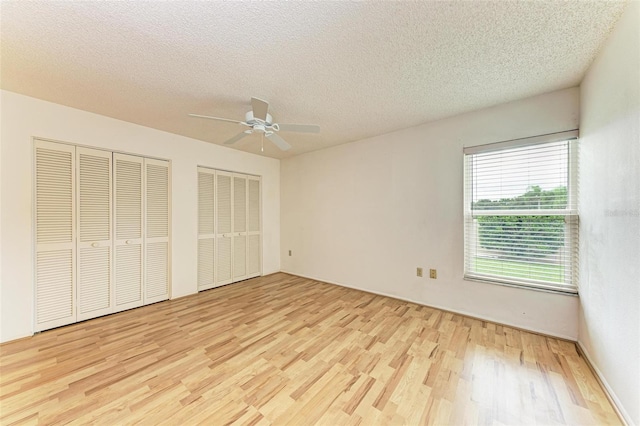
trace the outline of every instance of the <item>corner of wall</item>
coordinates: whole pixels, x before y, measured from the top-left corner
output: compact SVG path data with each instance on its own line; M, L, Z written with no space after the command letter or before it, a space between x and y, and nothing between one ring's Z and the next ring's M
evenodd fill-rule
M640 2L634 1L628 3L623 14L587 72L580 88L580 293L581 301L578 314L578 345L589 361L619 412L629 425L640 424L640 314L638 308L640 289L638 285L640 250Z

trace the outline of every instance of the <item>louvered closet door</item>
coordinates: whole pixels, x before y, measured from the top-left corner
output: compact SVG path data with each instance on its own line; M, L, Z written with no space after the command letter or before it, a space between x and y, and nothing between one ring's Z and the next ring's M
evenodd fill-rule
M233 258L232 262L233 268L233 281L239 281L247 278L247 175L233 174L233 218L232 224L233 232Z
M200 291L216 287L215 276L215 219L215 171L210 169L198 168L198 288Z
M144 245L145 249L144 274L144 304L154 303L169 298L169 282L170 270L169 253L170 195L169 185L170 179L169 161L145 159L145 192L146 206L145 223L146 233Z
M35 147L35 252L35 331L40 331L72 323L76 320L75 303L75 215L74 200L75 164L75 147L43 141L35 140Z
M113 153L114 167L114 224L115 238L114 269L115 311L120 311L143 305L143 271L142 267L143 261L143 158L128 155Z
M216 171L216 225L215 229L216 235L216 286L227 284L232 282L233 275L232 266L233 241L232 226L232 180L233 178L231 173Z
M259 177L248 176L247 231L247 278L260 276L262 272L261 251L261 182Z
M112 273L111 191L112 173L112 153L103 151L77 147L76 151L77 165L77 203L78 231L77 254L77 320L79 321L111 313L113 306Z

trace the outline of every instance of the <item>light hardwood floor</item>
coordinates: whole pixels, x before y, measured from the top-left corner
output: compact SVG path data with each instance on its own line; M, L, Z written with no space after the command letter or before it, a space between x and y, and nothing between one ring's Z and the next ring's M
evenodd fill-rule
M596 380L572 343L405 302L280 273L41 333L33 337L0 345L0 423L5 424L133 424L222 424L418 425L621 424Z

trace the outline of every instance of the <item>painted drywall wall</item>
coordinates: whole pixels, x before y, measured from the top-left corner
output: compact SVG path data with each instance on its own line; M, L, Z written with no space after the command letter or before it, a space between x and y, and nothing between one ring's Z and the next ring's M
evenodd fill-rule
M32 167L33 137L38 137L172 160L172 282L171 297L175 298L197 292L197 165L258 175L262 175L263 193L263 274L280 271L279 255L280 251L280 182L279 161L218 146L24 96L2 90L1 131L1 216L2 290L0 304L1 312L0 340L5 341L30 335L32 331L33 313L32 216L33 212Z
M580 188L581 283L580 287L581 305L579 312L579 342L599 373L628 423L640 425L640 2L630 2L616 27L587 73L581 85L580 154L581 179Z
M2 302L3 298L2 271L2 243L1 245L2 237L2 219L1 221L2 203L1 191L2 183L2 145L0 140L0 320L2 320ZM2 112L2 98L0 95L0 128L2 125L2 120L1 122ZM1 335L0 337L0 342L2 342ZM0 139L1 137L1 128L0 130ZM0 328L1 331L1 325Z
M287 272L400 298L571 339L577 338L577 297L463 280L463 147L578 128L579 92L576 87L457 116L451 118L283 160L281 167L281 227L282 269ZM438 279L416 278L416 267L437 268Z

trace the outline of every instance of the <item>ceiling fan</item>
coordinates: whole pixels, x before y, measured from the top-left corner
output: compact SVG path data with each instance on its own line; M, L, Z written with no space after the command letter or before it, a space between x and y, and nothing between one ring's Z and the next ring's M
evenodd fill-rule
M289 150L292 146L276 133L280 131L288 132L311 133L320 133L320 126L316 125L290 124L284 124L274 123L272 117L268 112L269 105L266 101L256 98L251 98L252 110L245 113L245 121L241 121L224 118L194 114L187 114L191 117L202 118L241 124L250 128L227 140L223 144L230 145L251 134L258 133L272 141L277 147L284 151ZM262 151L264 151L264 145L262 145Z

